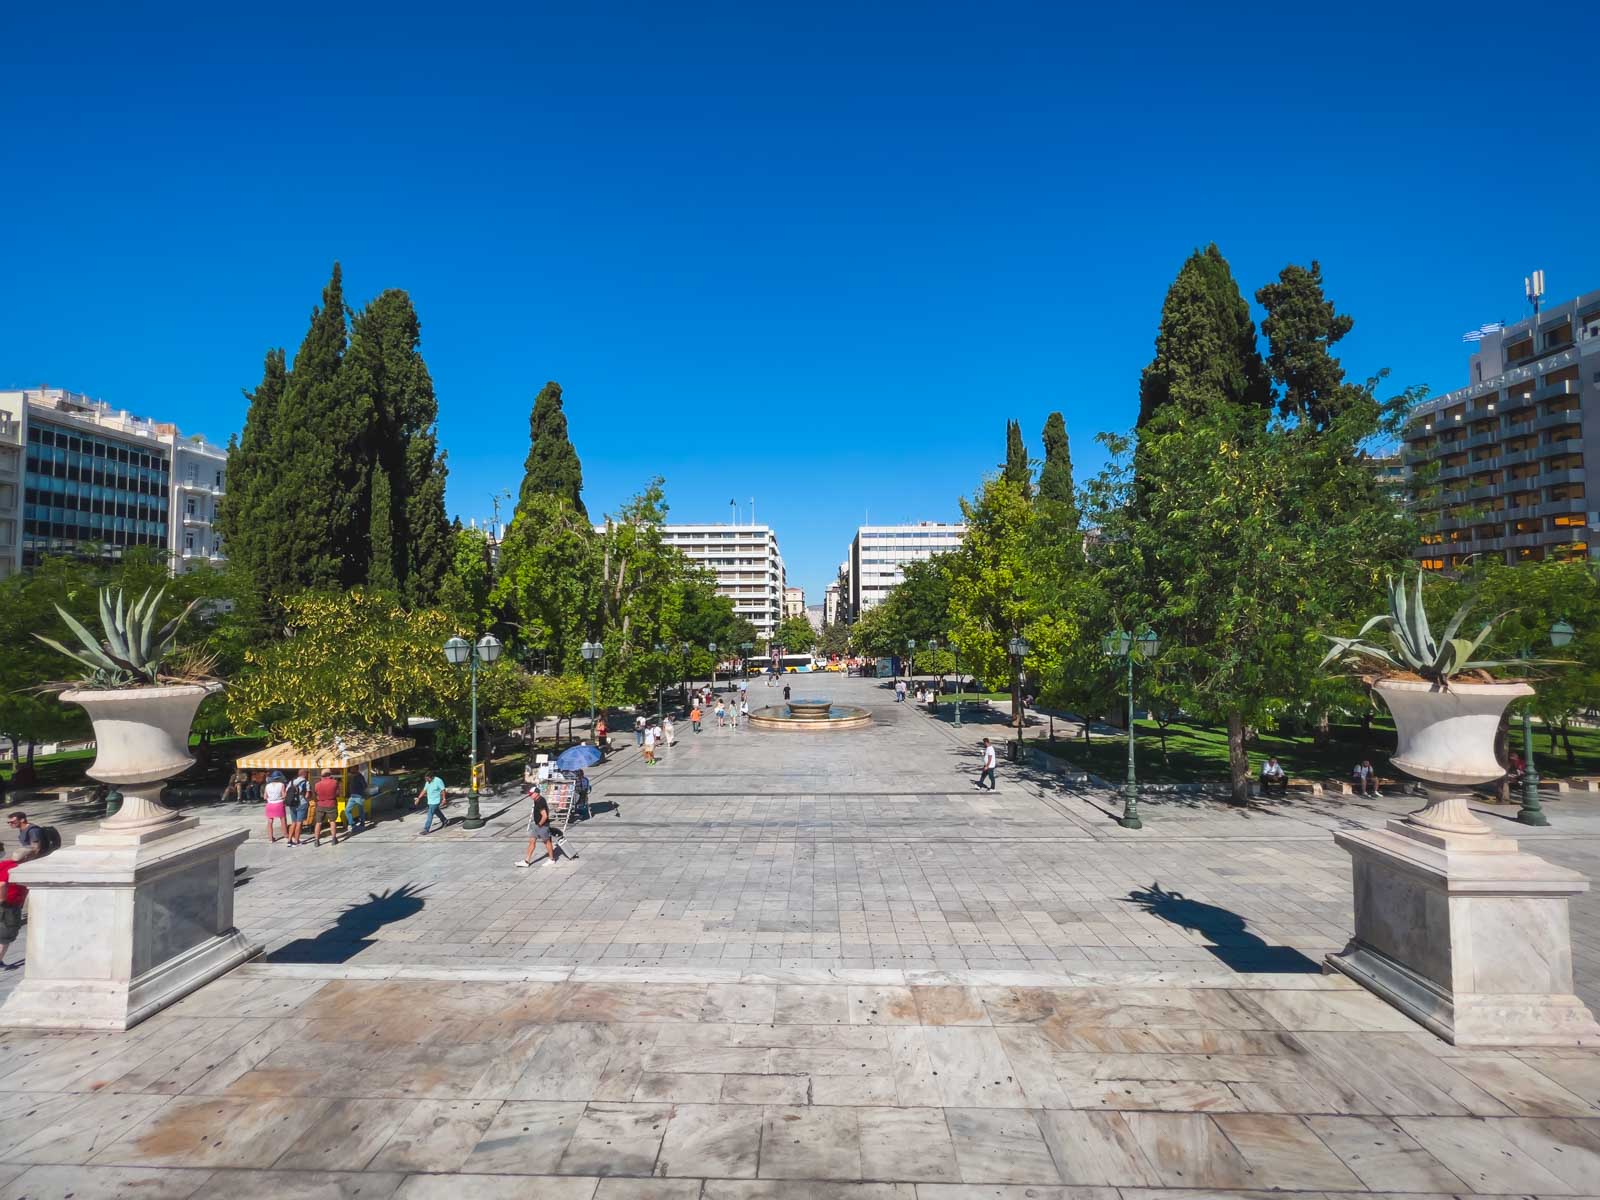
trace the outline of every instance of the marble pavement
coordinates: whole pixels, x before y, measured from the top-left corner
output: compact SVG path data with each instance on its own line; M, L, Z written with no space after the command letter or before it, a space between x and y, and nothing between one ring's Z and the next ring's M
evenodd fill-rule
M1600 1060L1592 1051L1457 1051L1315 963L1349 933L1348 860L1332 845L1331 829L1381 823L1398 804L1325 800L1233 812L1199 801L1151 805L1137 834L1109 821L1112 799L1004 766L997 794L970 789L979 726L954 730L860 681L830 680L835 695L879 710L874 728L829 739L710 730L646 769L629 748L600 772L597 815L573 831L577 860L516 871L526 806L510 801L485 831L416 838L417 819L388 823L334 850L265 845L255 814L202 809L203 821L249 824L236 912L269 952L124 1035L0 1034L0 1197L532 1197L879 1200L1173 1200L1206 1194L1600 1195ZM1553 834L1538 851L1581 868L1600 845L1600 817L1575 800L1552 806ZM1594 999L1593 907L1574 909L1580 991Z

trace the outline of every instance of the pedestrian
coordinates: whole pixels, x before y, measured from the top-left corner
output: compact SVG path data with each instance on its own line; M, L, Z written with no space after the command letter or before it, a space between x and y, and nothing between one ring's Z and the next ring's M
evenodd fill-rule
M365 826L366 821L365 809L367 794L367 780L358 766L349 775L345 808L347 834Z
M694 733L698 735L701 731L702 711L700 706L697 701L692 707L690 713L691 726Z
M592 790L592 785L586 776L584 770L580 769L576 772L574 783L575 809L580 819L587 820L591 817L590 804L590 797Z
M41 857L48 852L43 827L31 824L25 812L19 811L9 815L7 819L8 824L15 833L18 845L16 860L19 864Z
M674 726L670 716L663 717L662 728L663 734L667 747L672 747L676 745Z
M645 740L645 735L646 721L642 714L636 716L634 722L634 729L636 746L642 747Z
M791 685L785 684L783 688L783 698L786 703L791 699Z
M977 783L979 790L984 789L984 781L986 777L989 784L988 790L994 791L996 787L996 751L989 738L984 738L982 742L982 765Z
M747 699L741 699L740 706L739 717L741 724L747 724L749 719L750 711Z
M19 863L16 858L5 855L3 843L0 843L0 968L9 969L18 964L4 963L4 957L21 931L23 905L26 899L28 889L23 885L11 883L9 879L10 873Z
M536 786L531 794L532 806L528 830L530 835L523 858L515 864L518 868L527 868L532 866L538 844L544 842L549 860L553 864L556 860L554 843L550 827L550 818L548 806L541 792Z
M286 815L286 800L287 786L281 771L272 771L263 790L264 810L270 840L274 843L279 839L274 835L274 820L283 823L285 838L292 845L290 824Z
M716 704L714 712L717 722L717 727L720 729L725 727L725 710L724 703L719 699Z
M904 681L897 678L894 685L895 702L900 703L904 701L906 689Z
M314 802L312 807L313 837L314 847L320 847L321 830L324 820L328 823L333 845L337 846L337 813L339 782L332 769L324 769L315 787Z
M609 749L609 729L605 717L600 715L594 728L595 743L601 749L603 753Z
M286 803L289 819L289 845L300 845L303 841L303 825L308 818L311 802L311 786L307 771L301 769L287 785Z
M651 726L646 728L644 736L643 751L643 758L646 765L655 765L656 739L655 728Z
M1279 790L1283 795L1287 796L1288 776L1275 756L1270 756L1260 772L1259 783L1263 795L1269 794L1274 789Z
M441 811L447 802L447 795L445 785L434 768L430 766L423 773L424 783L413 803L413 807L421 803L426 799L427 809L424 826L417 836L424 836L429 833L436 818L439 820L441 829L447 827L448 820Z

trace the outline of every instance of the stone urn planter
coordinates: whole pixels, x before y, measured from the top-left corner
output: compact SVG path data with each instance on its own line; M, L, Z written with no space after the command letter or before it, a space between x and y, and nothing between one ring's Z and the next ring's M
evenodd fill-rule
M177 814L162 805L159 798L166 781L189 767L194 761L188 750L189 735L198 706L209 695L221 689L215 684L185 684L117 689L74 689L60 694L61 702L78 704L88 712L94 728L98 755L86 774L119 789L124 797L121 809L101 826L109 830L143 830L179 819Z

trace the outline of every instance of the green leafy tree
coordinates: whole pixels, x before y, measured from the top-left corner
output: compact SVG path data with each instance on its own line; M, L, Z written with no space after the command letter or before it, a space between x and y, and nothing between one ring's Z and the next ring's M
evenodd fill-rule
M230 563L251 576L263 593L270 585L270 543L275 535L272 502L278 468L272 454L288 372L282 348L267 351L261 382L254 391L244 392L248 405L243 433L228 440L227 489L218 506L217 524Z
M439 606L452 615L460 626L480 637L496 624L497 614L493 599L495 581L491 543L487 533L477 528L462 527L452 531L453 555L451 565L439 590Z
M850 651L850 626L839 622L829 625L825 625L817 637L815 653L828 658L846 656Z
M777 646L781 646L786 653L803 654L811 651L816 640L816 632L804 616L786 618L776 629L773 640Z
M1256 345L1256 330L1247 304L1218 248L1213 244L1189 256L1164 299L1154 358L1141 377L1139 426L1141 430L1170 405L1192 415L1221 406L1247 415L1259 425L1264 422L1272 406L1272 389Z
M530 417L530 445L518 502L519 511L536 494L559 496L585 521L588 515L582 501L582 471L578 455L569 438L560 385L552 380L546 384L537 395Z
M1024 442L1019 423L1014 420L1008 420L1006 456L1003 472L1005 478L1020 489L1024 499L1031 499L1032 489L1032 477L1028 453Z
M1340 361L1331 354L1331 347L1352 330L1353 319L1338 313L1323 291L1320 264L1314 260L1309 268L1291 264L1281 271L1277 282L1260 287L1255 297L1267 312L1261 327L1270 347L1266 362L1272 378L1281 390L1279 412L1321 428L1352 403L1361 401L1361 388L1346 383Z
M535 490L519 505L500 549L499 570L491 600L517 627L516 650L530 666L557 674L584 670L580 645L602 631L596 623L596 595L600 564L600 543L587 518L562 497Z
M407 611L391 597L359 588L346 591L300 593L283 601L287 635L246 652L246 668L227 690L228 715L240 733L264 729L303 748L326 746L340 736L362 732L394 732L411 715L439 715L459 727L467 720L468 674L452 666L441 651L445 641L460 631L448 614L435 610Z

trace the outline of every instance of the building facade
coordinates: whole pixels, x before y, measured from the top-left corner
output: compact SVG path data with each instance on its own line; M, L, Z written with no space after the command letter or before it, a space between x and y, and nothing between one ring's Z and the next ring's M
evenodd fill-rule
M147 546L169 551L174 572L181 572L202 561L221 562L222 552L215 530L216 508L225 486L226 451L197 437L183 437L174 425L140 418L61 388L0 392L0 555L6 555L4 572L33 567L47 555L79 553L92 545L113 559L132 547ZM8 480L5 467L8 450L20 450L20 480ZM6 482L17 484L8 515ZM17 527L11 545L7 547L8 519Z
M663 541L681 550L686 556L715 574L717 592L732 599L735 614L753 623L760 637L770 637L784 617L785 569L775 532L767 525L700 524L663 525Z
M1415 556L1426 569L1443 570L1461 567L1470 556L1498 556L1510 563L1593 556L1591 532L1600 525L1600 373L1600 290L1542 311L1539 316L1484 334L1469 364L1471 383L1420 406L1406 428L1404 462L1425 532Z
M903 568L907 563L924 560L959 547L966 533L965 525L934 522L919 522L912 524L859 527L850 549L847 579L848 620L853 622L881 602L903 578Z
M804 616L806 608L804 590L799 587L785 587L783 595L783 616L784 620Z
M846 607L843 601L846 585L842 580L828 585L824 592L823 621L825 626L834 625L845 619Z

